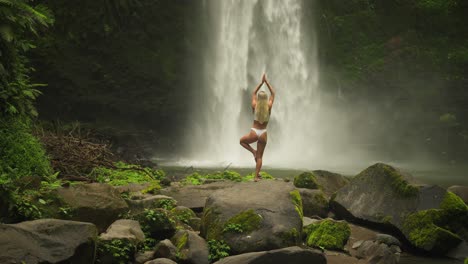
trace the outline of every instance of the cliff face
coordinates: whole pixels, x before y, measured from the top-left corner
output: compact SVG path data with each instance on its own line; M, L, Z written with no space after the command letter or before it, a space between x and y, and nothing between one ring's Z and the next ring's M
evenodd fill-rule
M322 82L328 93L337 95L350 111L361 113L364 118L356 118L355 131L359 134L371 129L376 140L370 143L390 148L389 152L400 153L402 145L413 146L410 148L426 151L446 160L460 160L460 155L466 155L468 128L467 90L463 88L468 85L468 29L462 25L467 23L468 4L459 0L448 1L439 0L429 1L382 1L378 0L332 1L319 0L315 15L318 25L319 53L321 64Z
M39 113L43 119L51 119L78 120L95 124L133 130L155 130L162 136L173 134L186 115L188 95L187 86L188 78L186 66L192 59L190 32L195 25L191 13L196 5L191 1L117 1L82 1L74 3L66 3L54 0L44 1L55 15L55 25L40 42L33 56L34 66L37 70L34 77L36 82L49 84L43 90L44 95L38 100Z

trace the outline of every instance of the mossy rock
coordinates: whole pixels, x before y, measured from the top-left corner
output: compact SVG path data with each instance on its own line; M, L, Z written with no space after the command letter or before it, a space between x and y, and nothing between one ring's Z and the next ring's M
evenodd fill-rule
M190 224L190 219L196 217L196 215L194 211L189 208L182 206L178 206L174 208L171 211L172 214L177 220L186 224Z
M408 215L403 224L403 230L412 244L419 248L437 253L443 254L455 247L463 240L457 233L461 233L466 234L468 228L467 217L468 209L463 200L451 192L447 192L438 209L431 209L419 211Z
M320 187L318 183L317 182L316 176L311 172L304 172L299 175L297 175L294 179L294 186L298 187L299 188L318 189Z
M306 241L306 245L312 247L330 249L339 250L343 250L348 240L351 233L351 230L347 222L342 221L340 222L334 221L330 219L326 219L318 223L312 224L305 227L304 231L307 235Z
M280 180L270 180L257 182L243 182L226 189L215 192L207 199L202 218L201 235L208 240L224 241L231 248L231 254L236 254L280 248L299 245L302 232L302 205L299 193L292 185Z
M171 237L177 229L177 220L173 214L169 211L159 208L154 209L147 209L133 217L138 220L144 232L149 234L153 237L162 239Z
M456 195L438 186L422 185L418 186L410 183L412 180L411 176L387 164L377 163L367 168L352 179L350 183L338 191L330 203L333 210L338 216L353 221L357 220L370 222L383 228L398 228L406 238L414 247L437 254L444 254L459 244L462 239L468 239L468 213L466 204Z

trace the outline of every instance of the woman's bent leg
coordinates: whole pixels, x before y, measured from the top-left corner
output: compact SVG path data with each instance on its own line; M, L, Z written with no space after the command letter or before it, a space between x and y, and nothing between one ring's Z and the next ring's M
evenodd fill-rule
M255 160L256 159L257 151L253 149L250 145L252 143L253 143L258 140L257 136L255 132L251 130L250 133L247 134L243 136L240 140L240 144L254 155Z

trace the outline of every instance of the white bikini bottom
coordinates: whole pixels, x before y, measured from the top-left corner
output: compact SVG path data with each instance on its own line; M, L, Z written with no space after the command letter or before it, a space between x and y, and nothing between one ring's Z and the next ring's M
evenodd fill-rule
M267 131L267 129L261 129L251 128L257 135L257 137L260 137L263 133Z

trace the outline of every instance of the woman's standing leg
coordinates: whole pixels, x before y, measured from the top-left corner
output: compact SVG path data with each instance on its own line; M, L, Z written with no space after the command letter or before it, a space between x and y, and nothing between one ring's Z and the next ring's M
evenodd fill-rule
M267 141L267 132L265 132L258 138L257 147L256 164L255 181L258 181L259 177L259 175L262 165L262 159L265 147L266 147Z
M247 134L243 136L240 140L240 144L249 151L253 154L255 161L256 159L256 157L257 151L253 149L250 145L252 143L253 143L258 140L256 133L252 130Z

